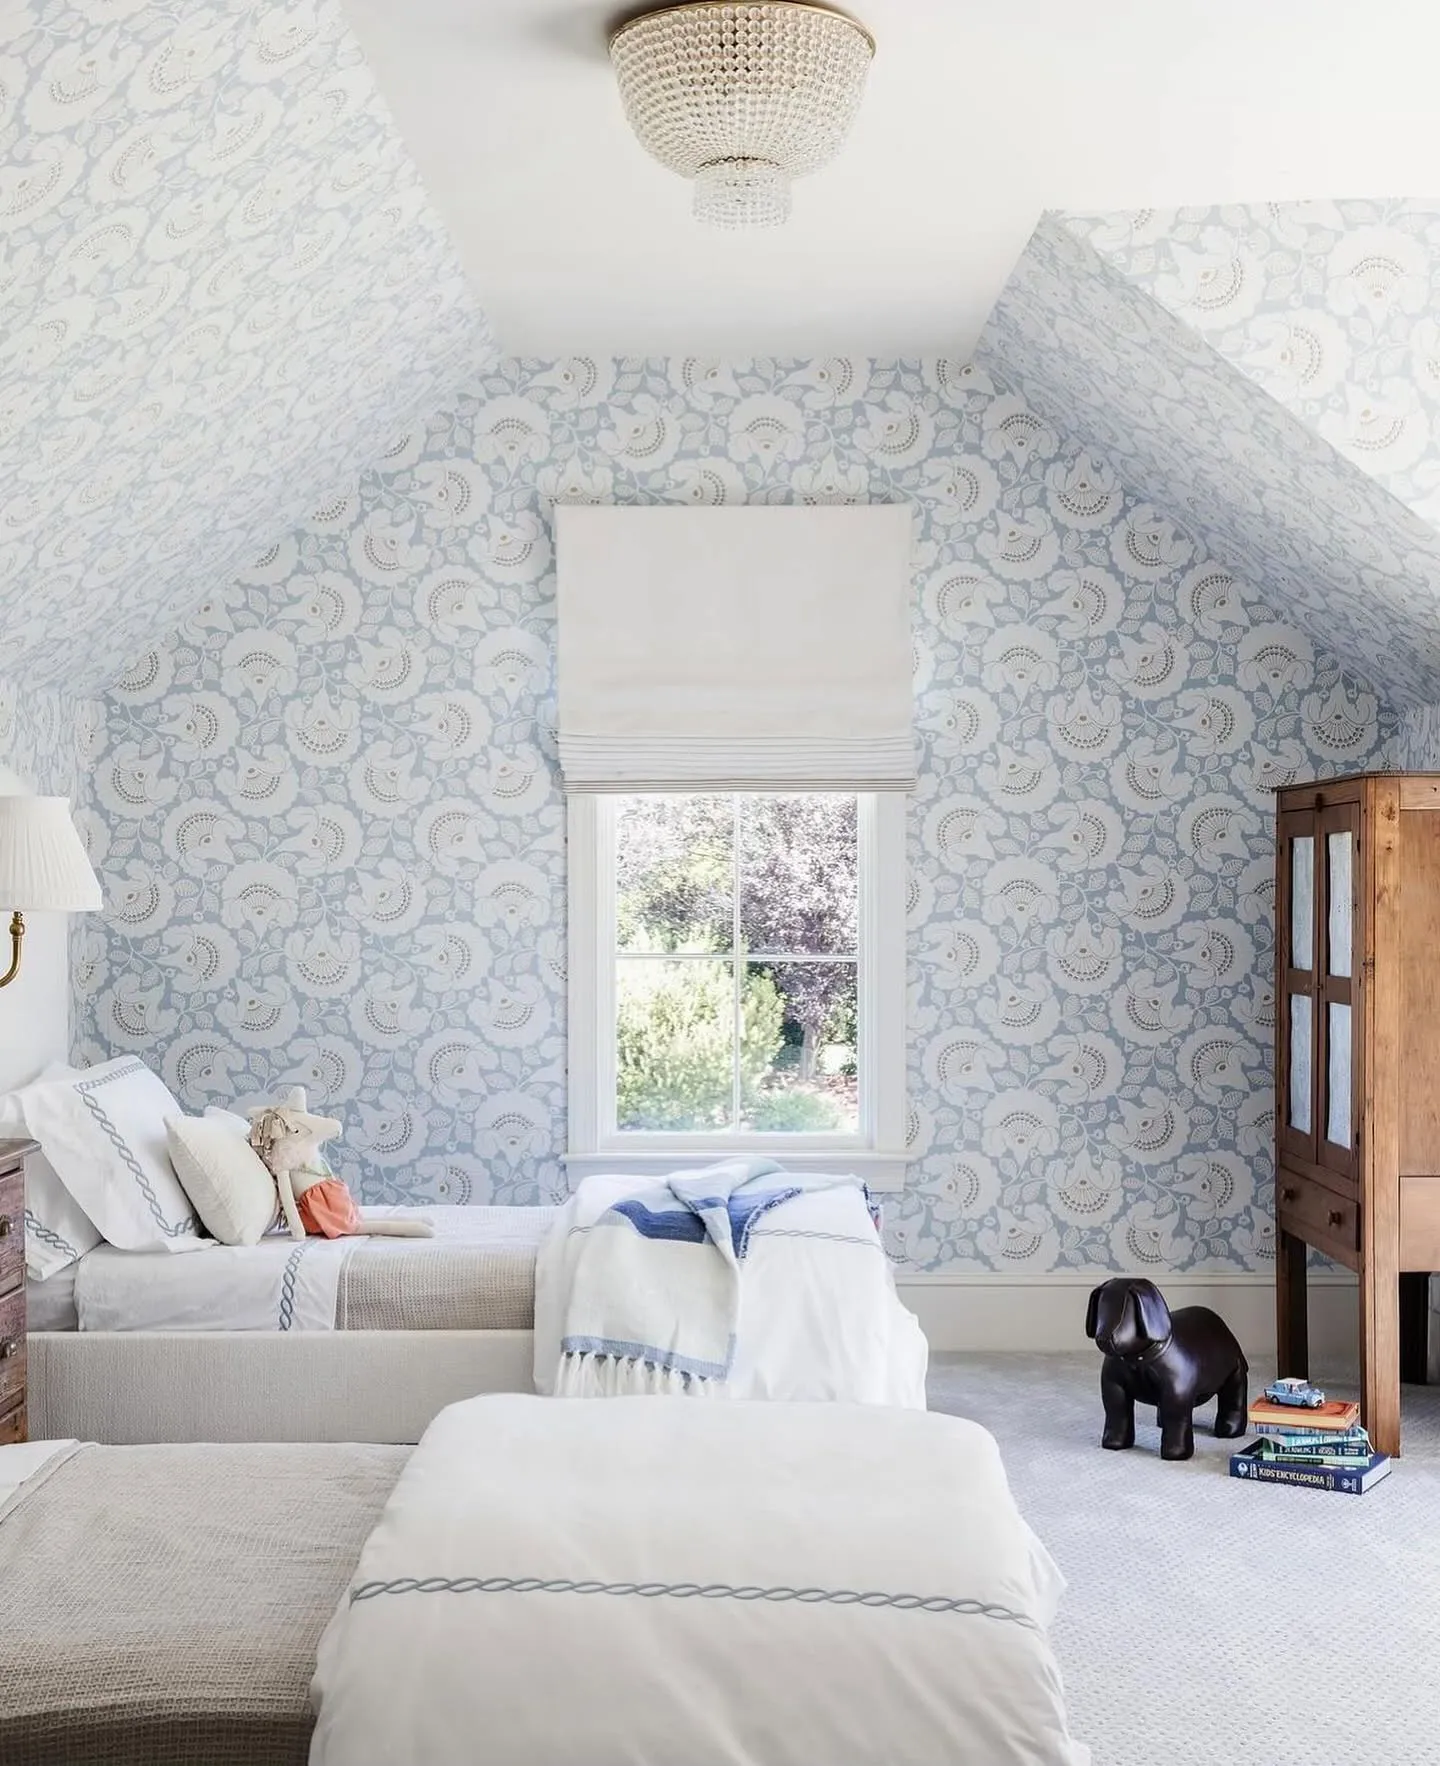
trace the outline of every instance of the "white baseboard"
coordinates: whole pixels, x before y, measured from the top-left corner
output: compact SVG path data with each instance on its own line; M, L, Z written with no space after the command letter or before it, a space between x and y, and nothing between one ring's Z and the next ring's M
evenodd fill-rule
M1107 1272L1062 1271L1028 1276L979 1271L898 1273L897 1283L902 1301L917 1315L934 1351L1082 1351L1090 1347L1083 1331L1088 1294ZM1161 1276L1158 1282L1172 1310L1197 1304L1209 1306L1226 1319L1254 1364L1262 1365L1275 1354L1274 1277L1265 1273L1204 1272ZM1358 1353L1358 1305L1355 1279L1346 1273L1312 1272L1308 1283L1311 1354L1319 1363L1354 1364Z

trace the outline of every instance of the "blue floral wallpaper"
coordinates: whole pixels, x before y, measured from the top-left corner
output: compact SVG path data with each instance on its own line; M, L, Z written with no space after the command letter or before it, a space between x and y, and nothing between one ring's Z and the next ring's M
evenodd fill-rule
M1196 331L1268 394L1435 527L1440 520L1440 202L1341 200L1151 211L1067 219L1105 258Z
M373 459L376 438L437 407L493 352L453 252L333 0L281 5L278 0L10 0L0 35L0 599L10 679L85 694L110 681L118 658L138 652L211 586L223 587L262 546Z
M1038 412L1099 448L1136 492L1184 522L1218 559L1264 583L1269 599L1318 645L1329 646L1353 668L1383 688L1389 702L1406 709L1440 702L1440 533L1290 411L1057 215L1038 227L982 335L978 360L1005 373Z
M74 797L80 787L83 759L98 706L91 702L79 702L64 694L0 679L0 767L13 771L30 791Z
M910 809L911 1186L886 1207L895 1249L915 1267L1256 1266L1270 1252L1270 787L1292 777L1378 763L1394 725L1373 691L1209 552L1184 520L1129 493L1106 451L1080 445L986 369L947 362L626 360L504 364L472 382L456 413L408 428L352 492L334 497L125 671L103 700L84 821L111 905L75 935L80 1053L150 1050L188 1105L251 1100L300 1079L345 1119L350 1172L370 1198L534 1201L561 1193L565 1102L564 825L552 749L552 502L912 501L918 512L914 586L921 780Z

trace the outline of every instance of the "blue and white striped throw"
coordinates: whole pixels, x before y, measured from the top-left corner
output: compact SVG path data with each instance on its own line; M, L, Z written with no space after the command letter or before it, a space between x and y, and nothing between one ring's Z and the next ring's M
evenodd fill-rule
M733 1160L655 1180L637 1179L591 1217L583 1207L571 1233L584 1236L564 1310L556 1393L569 1397L651 1392L721 1393L734 1362L740 1308L741 1272L752 1227L766 1212L786 1202L799 1205L807 1193L849 1184L864 1192L857 1179L789 1174L772 1160ZM613 1195L614 1178L602 1182Z

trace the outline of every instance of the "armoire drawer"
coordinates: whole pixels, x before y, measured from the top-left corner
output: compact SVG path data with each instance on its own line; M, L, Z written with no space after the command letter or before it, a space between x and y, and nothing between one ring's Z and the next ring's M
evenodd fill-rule
M1281 1228L1322 1250L1335 1246L1357 1255L1360 1247L1360 1203L1343 1196L1312 1179L1282 1167L1277 1177L1277 1214Z

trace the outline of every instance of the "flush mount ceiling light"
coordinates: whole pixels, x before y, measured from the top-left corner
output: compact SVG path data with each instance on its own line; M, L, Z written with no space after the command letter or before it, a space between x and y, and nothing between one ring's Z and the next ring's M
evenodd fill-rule
M855 116L875 41L856 21L827 7L790 0L757 0L752 5L696 0L635 18L615 32L609 46L628 120L644 147L666 167L694 181L694 215L704 223L731 228L779 225L789 217L791 179L818 170L836 154Z

